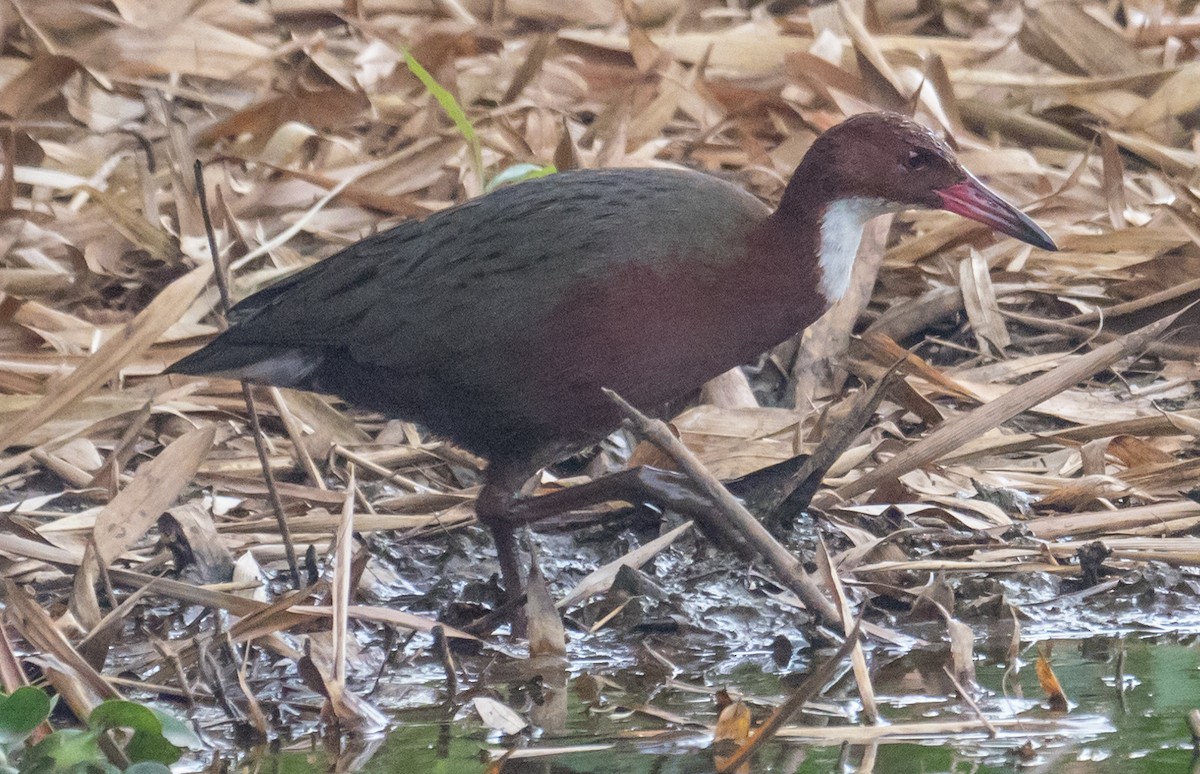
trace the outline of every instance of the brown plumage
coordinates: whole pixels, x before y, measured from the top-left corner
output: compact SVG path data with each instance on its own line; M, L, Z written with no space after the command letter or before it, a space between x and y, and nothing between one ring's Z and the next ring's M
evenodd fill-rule
M641 169L590 170L562 173L505 188L449 210L377 234L241 302L230 313L231 328L169 369L175 373L221 375L339 395L351 403L421 423L491 461L480 513L496 524L522 481L541 467L613 431L620 416L599 389L607 386L650 411L807 327L843 290L863 223L876 214L908 208L949 208L1042 247L1054 249L1047 235L963 170L946 144L912 121L890 114L868 114L850 119L819 138L799 165L775 212L734 185L697 172ZM514 567L505 566L509 586L517 582Z

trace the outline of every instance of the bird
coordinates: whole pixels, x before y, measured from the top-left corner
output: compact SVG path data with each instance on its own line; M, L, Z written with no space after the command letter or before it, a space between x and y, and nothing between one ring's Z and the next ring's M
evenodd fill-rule
M622 414L603 389L609 389L650 413L807 328L847 291L864 225L874 217L904 210L947 210L1047 251L1057 249L1047 232L965 170L948 143L919 123L896 113L872 112L855 115L819 134L799 163L774 210L736 184L699 171L658 168L577 169L513 184L419 220L409 220L360 241L235 304L223 333L166 369L173 374L223 377L338 396L352 405L411 421L487 460L475 512L492 531L504 586L510 600L521 593L522 569L513 532L521 508L528 520L548 513L535 504L555 496L522 497L521 487L541 469L596 443L620 426ZM598 478L595 501L617 498Z

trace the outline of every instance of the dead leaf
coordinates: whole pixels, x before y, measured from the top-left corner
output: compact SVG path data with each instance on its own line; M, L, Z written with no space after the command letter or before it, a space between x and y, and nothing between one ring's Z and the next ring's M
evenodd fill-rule
M1039 646L1039 653L1036 663L1036 674L1043 691L1046 695L1051 711L1066 713L1069 709L1069 704L1064 692L1049 662L1048 650Z

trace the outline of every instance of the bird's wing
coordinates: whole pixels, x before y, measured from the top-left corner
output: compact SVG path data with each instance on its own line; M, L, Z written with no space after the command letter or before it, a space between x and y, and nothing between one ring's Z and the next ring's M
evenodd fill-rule
M332 347L346 350L357 362L407 369L454 356L465 344L476 351L515 337L534 333L572 288L603 276L622 263L646 261L669 255L682 260L697 259L692 253L728 231L728 221L735 221L740 234L746 222L765 214L765 206L734 186L703 174L654 170L604 170L560 174L515 185L420 221L412 221L366 239L238 303L230 317L235 324L213 343L259 350Z

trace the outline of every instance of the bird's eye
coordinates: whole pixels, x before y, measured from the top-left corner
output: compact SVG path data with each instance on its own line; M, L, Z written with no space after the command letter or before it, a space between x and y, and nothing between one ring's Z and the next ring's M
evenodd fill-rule
M921 170L931 165L933 161L933 154L926 150L922 149L910 149L906 162L906 168L910 170Z

